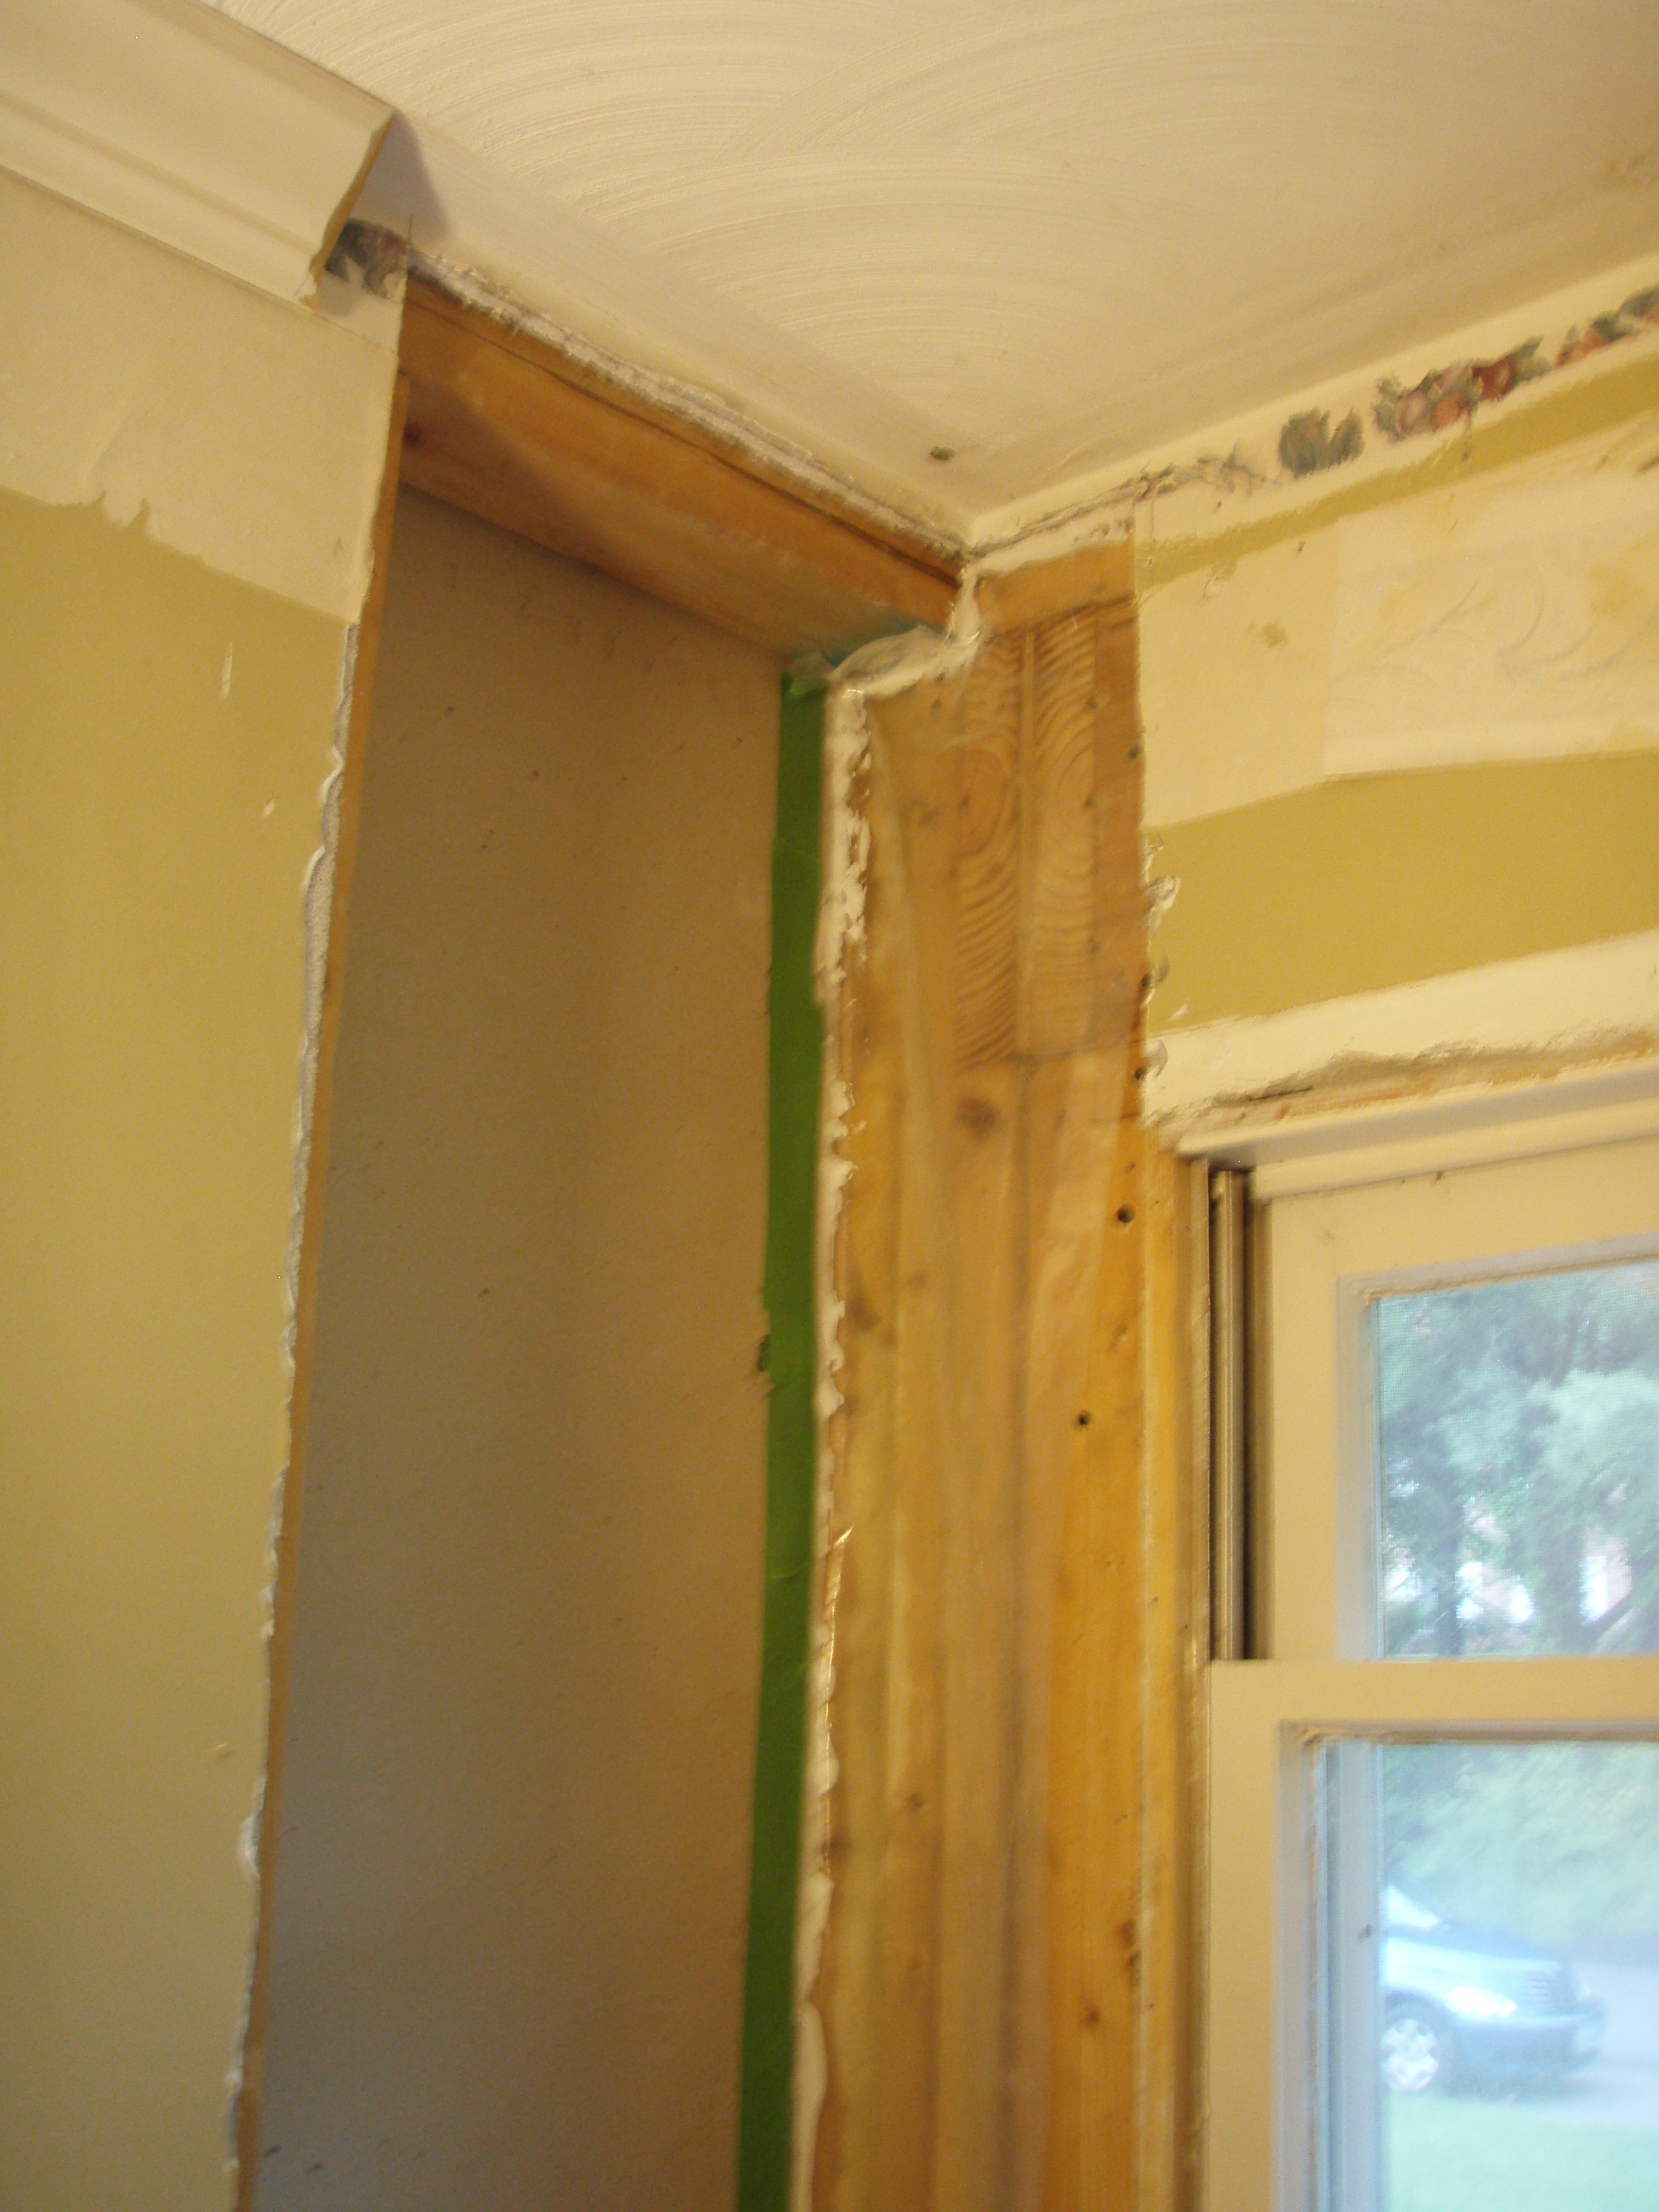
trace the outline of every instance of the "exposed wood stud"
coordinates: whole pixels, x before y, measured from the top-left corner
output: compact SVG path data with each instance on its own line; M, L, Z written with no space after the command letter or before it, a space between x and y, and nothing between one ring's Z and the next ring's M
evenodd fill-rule
M1132 606L1134 586L1134 555L1133 541L1127 537L1078 549L1045 562L1030 562L1006 571L978 571L975 580L976 602L982 624L991 633L1019 633L1054 617L1111 605Z
M868 703L870 745L860 806L869 839L865 937L833 1013L853 1103L836 1270L845 1306L843 1404L828 1437L842 1578L836 1613L831 1930L813 1999L826 2025L830 2084L813 2178L819 2212L1127 2212L1171 2132L1170 2062L1184 2016L1170 1932L1185 1866L1169 1828L1181 1799L1184 1735L1149 1761L1148 1741L1177 1691L1164 1632L1186 1606L1181 1514L1149 1509L1146 1252L1170 1224L1164 1171L1146 1156L1135 1106L1145 938L1133 611L1097 562L1080 604L999 629L967 672Z

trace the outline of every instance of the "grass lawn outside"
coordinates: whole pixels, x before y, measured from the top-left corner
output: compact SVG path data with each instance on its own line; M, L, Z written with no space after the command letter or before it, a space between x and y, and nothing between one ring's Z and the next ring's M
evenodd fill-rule
M1386 2212L1655 2212L1659 2206L1659 2130L1603 2125L1529 2112L1513 2105L1462 2098L1389 2099L1389 2188Z

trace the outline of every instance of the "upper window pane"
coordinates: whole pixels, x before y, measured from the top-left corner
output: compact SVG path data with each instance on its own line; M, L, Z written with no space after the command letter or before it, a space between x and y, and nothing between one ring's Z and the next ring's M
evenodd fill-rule
M1581 1654L1659 1651L1659 1260L1375 1296L1370 1306L1380 1501L1379 1605L1388 1656Z

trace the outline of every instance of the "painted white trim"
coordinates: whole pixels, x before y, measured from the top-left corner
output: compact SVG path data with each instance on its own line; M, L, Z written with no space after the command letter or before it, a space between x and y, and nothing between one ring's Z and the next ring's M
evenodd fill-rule
M1218 1131L1244 1116L1290 1120L1310 1091L1410 1073L1444 1087L1471 1059L1523 1056L1529 1062L1586 1063L1628 1056L1632 1048L1659 1030L1659 929L1530 956L1264 1016L1231 1018L1164 1033L1153 1041L1146 1089L1146 1112L1184 1138L1201 1123Z
M1456 1088L1300 1115L1259 1115L1200 1122L1183 1133L1176 1149L1182 1154L1254 1172L1256 1196L1272 1198L1592 1146L1659 1133L1659 1056L1540 1079Z
M8 0L0 12L0 165L77 204L287 301L305 300L392 119L385 104L195 0Z
M1659 1731L1659 1658L1624 1656L1350 1662L1216 1662L1207 1668L1210 1809L1207 1860L1209 1951L1203 2016L1207 2099L1200 2203L1207 2212L1310 2212L1308 2010L1305 1778L1308 1745L1323 1737L1453 1734L1522 1740L1535 1734L1651 1741Z

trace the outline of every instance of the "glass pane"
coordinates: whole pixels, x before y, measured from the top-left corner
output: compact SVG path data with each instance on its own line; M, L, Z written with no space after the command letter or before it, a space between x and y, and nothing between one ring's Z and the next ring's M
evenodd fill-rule
M1326 1855L1338 1907L1331 1915L1328 1993L1334 2052L1331 2142L1343 2151L1329 2195L1334 2212L1363 2203L1392 2212L1647 2212L1659 2205L1659 1744L1473 1744L1389 1746L1347 1768L1332 1814Z
M1651 1261L1376 1297L1370 1306L1381 1498L1380 1592L1384 1649L1390 1656L1659 1651L1659 1261Z

